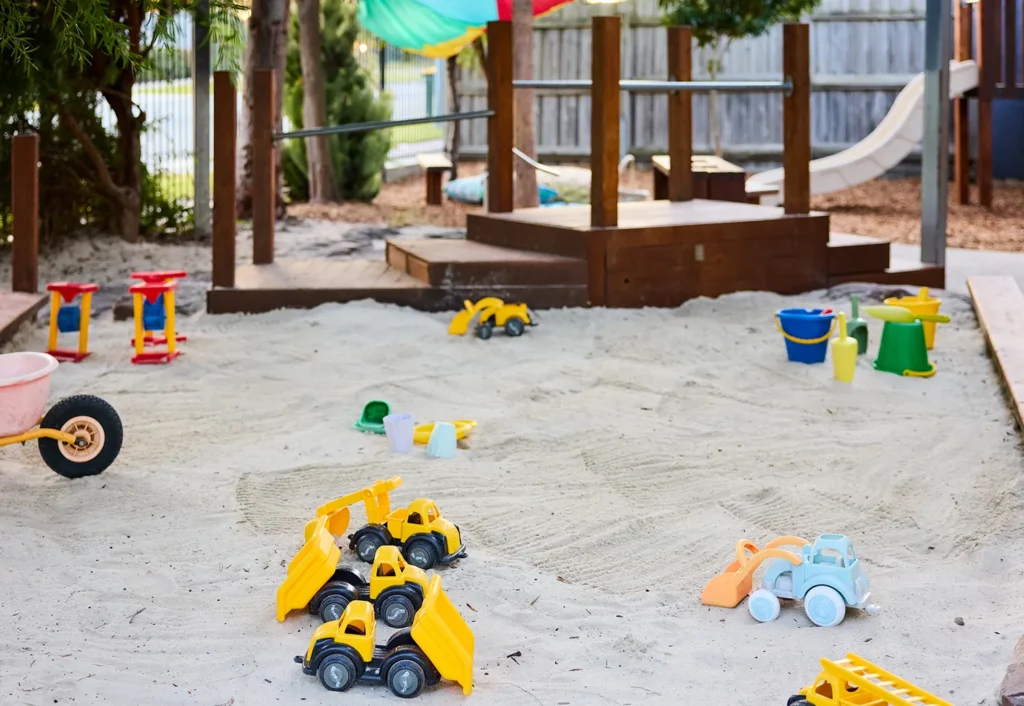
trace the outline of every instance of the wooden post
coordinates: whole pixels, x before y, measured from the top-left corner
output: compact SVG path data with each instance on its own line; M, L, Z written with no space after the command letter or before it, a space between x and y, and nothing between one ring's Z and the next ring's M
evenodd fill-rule
M213 164L214 188L212 223L212 278L214 287L231 288L235 286L236 248L236 155L237 105L236 92L230 72L220 71L214 73L214 133L217 137L214 146Z
M488 108L496 113L488 119L488 146L487 211L493 213L508 213L514 210L514 153L514 102L515 98L513 84L513 33L512 22L488 22L487 36L488 40L487 59L488 67Z
M954 181L958 204L970 204L970 151L969 128L969 100L963 97L957 97L954 101ZM958 2L954 2L954 60L959 61L969 60L971 56L971 6Z
M976 168L976 175L979 192L979 203L986 208L991 208L993 187L992 178L993 145L992 138L992 102L998 70L999 50L997 32L1001 7L997 0L982 0L977 3L976 30L976 58L978 66L977 115L978 150Z
M668 95L668 119L669 123L668 152L670 159L670 169L668 182L668 198L672 201L685 201L692 200L694 196L692 168L692 94L688 91L678 91ZM692 76L692 32L689 26L668 27L668 56L669 60L668 81L690 81Z
M614 227L618 225L618 164L620 157L620 63L621 59L620 20L618 16L593 17L592 46L591 204L591 226L596 227Z
M805 24L787 23L783 29L783 71L785 79L793 84L792 92L783 99L784 144L783 165L784 169L783 200L784 209L786 214L807 214L810 210L810 179L811 133L810 113L811 105L809 26Z
M275 78L273 69L256 69L254 73L253 98L253 138L252 142L253 162L252 196L253 208L253 264L272 264L274 260L275 198L276 193L275 148L273 135L275 123Z
M23 134L12 137L12 231L14 239L12 245L12 289L19 292L36 293L38 289L38 241L39 219L39 139L37 134Z

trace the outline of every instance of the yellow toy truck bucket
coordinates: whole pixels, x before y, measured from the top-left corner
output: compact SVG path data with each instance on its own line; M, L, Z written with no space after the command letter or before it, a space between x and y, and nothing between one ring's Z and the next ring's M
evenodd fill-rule
M277 620L282 623L290 611L305 608L316 593L334 574L339 562L341 551L327 528L328 516L323 516L318 519L308 540L288 565L286 578L277 591Z
M942 302L940 298L930 297L928 288L922 286L917 296L891 297L884 300L884 304L888 306L898 306L906 308L914 314L938 314ZM926 348L931 351L934 346L936 327L936 321L923 321Z
M472 692L472 682L474 647L474 636L471 629L442 589L440 577L435 575L431 580L421 607L415 616L411 633L413 639L434 665L443 678L457 682L463 687L464 696Z

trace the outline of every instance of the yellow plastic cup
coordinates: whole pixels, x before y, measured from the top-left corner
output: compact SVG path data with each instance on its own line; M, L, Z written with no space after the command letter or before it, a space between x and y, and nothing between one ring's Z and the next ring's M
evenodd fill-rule
M941 299L929 296L928 288L922 287L917 296L903 297L898 298L892 297L884 300L884 304L890 306L902 306L914 314L938 314L941 304ZM926 347L929 350L933 349L936 329L936 322L922 321L924 332Z

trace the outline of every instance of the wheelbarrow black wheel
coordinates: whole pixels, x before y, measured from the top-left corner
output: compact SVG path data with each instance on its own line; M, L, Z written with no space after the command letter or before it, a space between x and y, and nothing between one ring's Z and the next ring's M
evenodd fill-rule
M67 478L77 478L100 474L112 464L120 452L123 440L123 426L120 418L112 406L100 398L88 395L78 395L61 400L46 413L40 425L40 429L52 429L73 435L78 439L74 445L46 437L39 440L39 452L44 461L53 471Z
M517 337L522 335L525 329L525 324L523 320L517 317L510 317L505 324L505 334L512 337Z

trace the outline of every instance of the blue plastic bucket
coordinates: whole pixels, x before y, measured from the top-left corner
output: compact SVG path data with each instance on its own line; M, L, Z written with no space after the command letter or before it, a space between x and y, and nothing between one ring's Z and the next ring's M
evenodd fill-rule
M793 308L780 310L776 314L776 324L784 338L789 361L812 364L824 362L828 348L828 342L834 326L835 316L832 310L825 314L823 309L802 309Z

